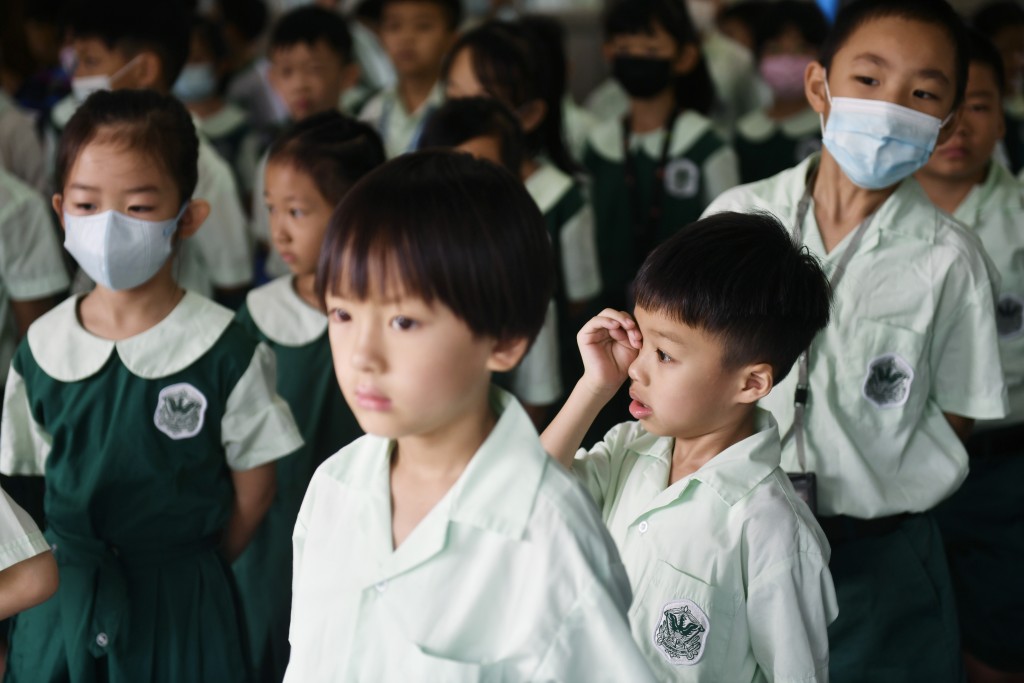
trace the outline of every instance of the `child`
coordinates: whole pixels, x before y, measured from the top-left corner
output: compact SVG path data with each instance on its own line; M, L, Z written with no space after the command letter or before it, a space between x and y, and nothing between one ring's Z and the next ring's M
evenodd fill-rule
M888 681L960 681L962 669L953 596L941 536L929 510L958 489L968 470L964 444L973 420L999 418L1005 414L1005 387L999 365L993 295L996 275L975 238L933 205L910 174L924 165L935 145L951 136L966 83L968 60L963 24L949 5L928 0L860 0L844 7L804 81L810 104L824 119L823 151L782 174L726 192L707 211L770 211L791 228L794 238L824 262L833 280L836 316L817 338L795 373L761 402L774 413L784 433L783 466L788 471L816 475L819 519L832 547L831 567L841 614L829 630L832 683L881 679Z
M829 318L829 288L817 260L796 248L782 226L768 215L722 214L684 227L649 256L637 277L635 317L608 308L582 328L578 341L586 370L558 416L541 436L546 450L584 481L599 507L623 557L636 596L630 614L634 637L660 681L827 681L828 654L827 624L835 618L835 597L828 566L829 549L822 532L780 468L780 435L773 419L754 405L787 375L796 358ZM629 375L632 416L637 419L614 427L595 448L573 457L593 419Z
M1024 641L1024 628L1019 617L1024 611L1024 593L1016 579L1024 573L1024 536L1016 532L1024 521L1024 505L1018 484L1024 477L1024 458L1018 457L1024 449L1024 312L1024 237L1019 230L1024 221L1024 195L1015 177L992 157L1004 131L1002 96L1004 85L1003 64L997 49L979 32L972 32L970 66L964 105L955 131L915 176L933 202L976 232L997 267L1001 279L996 314L1001 366L1009 393L1009 414L1001 421L980 421L967 446L971 466L965 484L935 511L945 539L958 608L969 681L1007 680L1012 672L1024 673L1024 656L1019 645Z
M551 269L536 266L551 260L549 241L538 210L516 177L491 163L448 152L420 152L399 157L368 175L350 191L330 221L317 275L317 288L329 314L328 332L339 385L366 435L341 451L317 469L302 505L294 536L295 570L291 632L292 655L285 681L653 680L627 633L629 588L616 552L585 493L545 455L527 416L511 396L490 386L491 373L514 367L540 328L551 294Z
M198 140L189 113L175 99L146 90L95 93L78 109L62 135L53 205L64 226L67 249L97 285L89 295L72 297L34 323L16 353L6 385L0 437L0 468L6 474L46 476L46 537L54 549L62 580L55 599L16 617L7 665L7 680L249 681L228 563L243 550L274 497L274 460L302 445L287 406L274 394L273 354L233 322L232 312L174 283L171 255L182 239L196 233L210 209L206 201L191 198L197 181Z
M149 89L167 95L187 59L189 40L188 16L174 3L141 4L130 0L82 0L72 5L69 22L78 61L73 81L74 98L55 108L54 115L58 117L57 136L51 136L55 160L57 140L65 122L87 96L96 90ZM196 238L182 244L177 279L185 288L232 304L248 286L252 278L250 247L245 228L245 220L231 168L204 139L200 139L197 195L210 203L210 214Z
M625 118L606 121L593 129L583 160L592 175L598 251L606 305L618 309L627 307L631 279L650 250L682 226L695 220L715 196L738 183L737 158L705 117L714 96L692 24L677 0L622 0L611 7L604 26L614 58L613 74L630 95L630 110Z
M440 102L442 94L439 82L443 57L453 43L462 18L461 0L384 0L381 4L380 34L382 43L395 69L397 83L374 96L360 112L360 118L375 126L382 138L389 158L416 149L426 118Z
M762 6L761 31L757 49L760 74L772 91L772 106L748 114L738 122L733 144L739 158L740 178L745 183L760 180L780 172L801 161L821 148L821 129L818 115L808 104L804 89L804 73L808 65L816 58L818 50L828 31L828 25L820 9L812 3L801 0L782 0Z
M998 152L1015 174L1024 169L1024 7L1015 0L995 0L984 5L973 15L972 24L995 45L1002 59L1005 76L1005 91L1002 99L1005 112L1005 134L1002 148Z
M290 591L281 589L291 585L291 537L302 498L316 467L327 457L362 434L331 373L323 370L331 366L326 317L314 292L315 270L329 217L348 189L364 174L385 161L380 139L373 130L334 111L311 116L280 137L269 152L265 198L274 246L293 272L251 292L236 318L243 326L275 351L278 370L277 389L297 417L305 444L299 451L276 463L277 497L267 516L246 552L234 564L255 670L266 680L282 680L288 659L287 628L290 609Z
M268 50L270 62L269 77L272 87L285 103L291 123L296 123L321 112L337 110L342 94L359 80L359 67L352 62L352 40L344 20L336 13L313 5L296 9L283 16L275 25L271 34ZM270 241L270 226L264 203L264 181L267 155L264 154L256 168L252 196L251 229L253 238L263 252ZM274 252L267 256L266 271L269 276L280 276L288 273L288 268Z
M57 565L49 545L30 516L4 492L0 490L0 619L6 619L22 611L35 606L49 599L56 592L59 582Z

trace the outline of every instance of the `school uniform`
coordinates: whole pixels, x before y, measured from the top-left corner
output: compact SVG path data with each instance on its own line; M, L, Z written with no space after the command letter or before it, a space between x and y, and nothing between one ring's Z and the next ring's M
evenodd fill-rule
M593 114L576 103L571 94L567 93L563 96L562 103L563 123L562 127L563 137L573 158L578 161L582 159L588 137L591 130L599 122Z
M583 489L543 451L530 420L516 401L497 388L490 396L499 421L454 485L395 551L392 545L390 475L391 440L366 435L328 460L315 474L300 512L294 535L295 577L291 631L292 657L285 681L483 681L568 680L654 681L630 637L626 617L630 596L628 581L613 544Z
M250 544L233 565L249 639L253 667L268 680L281 680L288 662L288 625L290 613L292 572L291 537L302 499L314 471L325 459L363 434L343 397L335 376L327 333L327 316L307 304L294 290L292 276L285 276L250 292L235 319L251 334L273 350L277 363L277 393L288 403L304 441L303 447L276 463L277 485L275 500Z
M999 337L999 357L1009 396L1009 412L1003 419L978 421L968 445L970 472L962 487L935 510L945 540L958 606L961 636L966 650L990 666L1003 671L1024 671L1024 620L1024 592L1017 579L1024 574L1024 500L1019 483L1024 480L1024 236L1020 231L1024 221L1024 193L1016 178L1000 164L991 163L986 180L972 189L952 215L977 234L1001 276L996 311L996 326Z
M256 137L250 126L248 116L244 110L232 103L226 103L218 112L204 118L192 117L198 132L208 140L215 150L230 166L234 174L238 188L246 188L251 186L252 167L244 168L244 158L247 154L247 148ZM255 157L251 162L255 165Z
M830 629L832 681L959 681L959 645L949 577L938 530L928 511L959 488L967 473L967 453L942 413L978 419L998 418L1005 413L1006 394L999 364L993 297L994 270L974 235L931 204L915 179L905 179L868 222L833 294L832 321L810 347L804 416L805 468L798 457L796 432L784 439L782 465L788 472L805 471L816 473L819 518L832 546L831 566L841 613ZM816 154L800 165L763 181L731 190L714 202L705 213L760 210L772 213L793 230L809 173L819 161ZM762 401L786 431L794 424L799 371L797 367ZM803 244L832 273L858 231L854 231L826 255L810 201L802 226Z
M668 145L664 128L642 134L630 134L624 146L622 120L606 121L593 129L583 161L591 175L597 242L601 276L608 305L623 309L628 299L627 290L648 252L680 228L695 220L715 197L738 183L737 159L734 152L713 129L708 119L693 111L685 111L676 118ZM663 181L656 181L664 152ZM651 216L651 206L660 205L660 216ZM630 190L630 169L635 180L635 190Z
M4 168L23 182L47 197L50 191L42 141L37 133L35 121L29 114L20 109L17 105L4 91L0 90L0 168Z
M287 407L275 393L273 352L250 337L227 309L189 291L165 320L141 334L115 342L91 335L77 320L78 297L72 297L36 321L16 353L7 382L0 431L0 471L9 475L43 475L46 483L46 538L53 548L62 578L56 597L15 617L7 666L7 682L249 681L230 570L219 552L222 533L233 509L234 495L230 471L251 469L282 457L303 444Z
M819 114L809 108L779 121L773 120L762 110L755 111L739 120L732 144L738 156L741 182L748 183L767 178L794 166L821 149L821 132Z
M0 380L5 380L17 342L18 332L11 305L11 300L33 300L57 295L67 290L70 285L55 227L50 217L51 209L38 193L0 167Z
M382 90L368 100L359 113L359 119L376 129L383 141L386 154L389 159L417 149L422 132L428 118L443 101L443 93L440 84L436 84L428 97L415 111L409 112L397 91L397 86L392 86Z
M591 450L580 449L572 468L591 493L619 549L635 592L630 617L634 637L659 681L828 681L828 625L837 615L835 594L828 568L829 545L807 506L800 500L780 466L781 452L778 429L770 415L758 410L756 433L718 454L696 472L669 485L674 438L651 435L637 421L618 424Z
M14 565L50 550L50 546L30 516L5 492L0 489L0 551L0 572Z

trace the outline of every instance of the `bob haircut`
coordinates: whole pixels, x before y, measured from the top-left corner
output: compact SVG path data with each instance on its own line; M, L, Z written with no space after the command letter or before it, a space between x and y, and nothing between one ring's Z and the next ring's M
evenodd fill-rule
M500 166L462 153L446 151L422 151L398 157L371 172L350 190L329 221L317 271L316 290L322 301L333 293L364 300L376 290L420 297L430 305L437 301L449 308L475 335L504 341L525 338L532 342L541 328L553 292L554 270L550 241L540 211L518 178Z
M954 100L951 111L955 111L964 99L969 63L969 48L965 24L949 4L943 0L858 0L841 9L831 30L822 45L818 60L828 71L836 53L844 46L854 32L866 23L883 18L898 18L937 26L945 31L954 54L956 83Z
M295 125L276 140L268 152L268 163L288 164L309 176L316 186L318 191L332 206L336 206L358 180L385 161L386 157L379 135L368 125L335 111L328 111L310 117Z
M662 314L718 338L723 345L722 359L726 368L736 368L753 363L770 363L776 385L786 377L795 361L830 320L831 286L818 261L804 248L796 246L782 224L771 215L724 212L713 215L686 226L653 251L642 266L636 279L636 306Z
M165 170L175 182L179 190L181 203L188 201L194 193L198 177L199 142L191 116L185 107L176 98L149 90L121 90L117 91L100 91L93 94L79 107L66 126L60 140L55 171L56 191L62 194L67 176L82 150L90 143L97 140L119 144L130 150L146 155Z
M499 141L502 163L510 172L519 173L523 157L523 134L519 121L511 111L498 100L481 97L450 99L433 113L426 122L419 144L420 149L456 147L474 138L485 137L495 138Z

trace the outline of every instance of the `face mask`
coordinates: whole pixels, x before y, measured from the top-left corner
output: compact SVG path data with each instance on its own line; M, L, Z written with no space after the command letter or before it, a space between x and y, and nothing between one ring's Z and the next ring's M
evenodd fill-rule
M831 107L828 122L823 127L823 144L849 179L860 187L873 190L889 187L911 175L926 164L935 146L940 129L951 119L952 113L943 120L890 102L857 98L831 97L826 79L826 93Z
M810 56L790 54L791 55L774 55L766 56L761 60L759 68L761 76L778 99L783 100L803 99L804 95L804 76L807 65L813 61Z
M188 205L186 201L175 218L162 221L149 221L133 218L113 210L89 216L75 216L64 213L65 235L65 247L89 277L99 284L111 290L122 290L134 288L150 280L166 262L172 252L172 239L180 219Z
M186 65L172 88L173 94L181 101L187 103L205 100L216 93L217 81L213 66L210 62Z
M649 99L664 91L671 83L671 64L669 59L627 56L616 56L613 61L612 70L613 77L618 81L631 97L639 99Z
M72 78L71 87L74 98L80 103L84 102L91 94L100 91L108 91L112 89L112 83L124 73L128 68L134 64L138 57L138 55L119 69L112 75L100 75L84 77L76 77Z

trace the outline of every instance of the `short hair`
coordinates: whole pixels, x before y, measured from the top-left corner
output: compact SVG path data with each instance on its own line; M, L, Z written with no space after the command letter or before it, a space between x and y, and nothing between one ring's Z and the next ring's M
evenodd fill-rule
M679 48L692 44L699 49L701 45L698 34L684 3L677 0L617 0L605 14L604 23L605 41L621 35L652 34L658 25L673 38ZM710 113L716 101L716 92L702 51L699 60L690 73L675 78L676 102L705 115Z
M219 0L220 15L224 25L234 27L247 42L252 42L262 35L267 23L268 15L266 4L261 0Z
M702 219L683 228L648 255L636 278L636 304L642 308L662 314L722 340L724 367L735 368L752 363L770 363L775 384L783 380L800 354L807 349L816 334L829 323L832 287L816 258L805 249L796 245L782 224L770 214L722 212Z
M756 39L763 27L761 23L764 11L767 6L763 0L744 0L722 8L718 13L716 19L717 24L721 25L726 22L732 20L739 22L745 25Z
M999 0L989 3L980 8L972 17L971 24L989 38L993 38L1003 29L1017 25L1024 24L1024 9L1018 2L1011 0Z
M453 31L457 30L461 24L463 19L463 8L461 0L380 0L379 7L380 14L390 5L406 2L417 2L433 4L439 7L446 16L448 28Z
M472 139L482 137L493 137L499 141L503 166L512 172L519 174L523 159L523 133L519 121L507 107L497 100L483 97L449 99L428 118L419 141L419 149L456 147Z
M327 111L310 117L296 124L277 139L268 151L268 163L286 163L309 175L320 193L332 206L336 206L356 182L387 159L379 134L368 125L335 111Z
M506 341L521 338L533 340L542 326L554 287L554 270L551 245L542 215L520 179L500 166L462 153L438 150L415 152L397 157L365 176L345 197L330 220L317 268L316 289L321 300L338 291L361 299L369 296L374 282L382 287L398 282L405 293L447 306L475 335Z
M179 190L181 204L191 198L197 185L199 141L191 116L183 104L173 97L150 90L120 90L116 91L100 91L93 94L79 107L69 121L60 138L55 171L56 187L61 194L70 171L84 147L97 139L119 143L126 148L149 156L173 178Z
M969 42L969 59L971 64L982 64L990 69L1001 97L1006 88L1006 76L1003 61L999 52L988 37L979 30L972 28L968 32Z
M969 65L966 28L960 17L945 0L858 0L841 8L831 30L822 45L818 60L828 71L835 55L846 43L854 32L867 22L884 18L898 18L937 26L946 32L954 52L956 87L952 111L963 102Z
M224 38L222 25L201 15L195 15L192 20L191 28L192 36L197 36L212 56L215 63L220 64L227 57L227 46Z
M303 6L289 12L282 16L274 26L270 38L268 51L272 52L277 49L293 47L302 44L312 47L318 42L322 41L339 56L343 64L350 64L353 56L353 41L345 20L337 13L315 6Z
M760 57L767 42L779 36L789 27L795 28L806 43L819 49L829 33L829 25L825 16L817 4L803 0L780 0L767 4L759 3L763 7L758 28L754 29L757 55Z
M98 39L109 49L118 51L129 58L145 51L153 51L161 62L161 74L167 88L173 85L187 61L190 37L190 15L181 2L157 2L147 3L134 0L74 0L69 12L69 27L74 37L81 39Z

